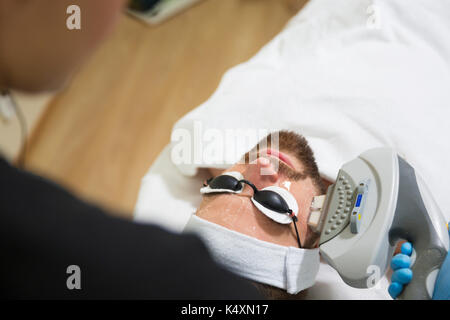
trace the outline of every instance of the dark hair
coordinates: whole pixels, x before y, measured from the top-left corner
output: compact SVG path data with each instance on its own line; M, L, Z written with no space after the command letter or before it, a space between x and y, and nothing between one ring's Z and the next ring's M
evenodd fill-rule
M302 164L304 168L303 172L296 172L295 176L300 179L311 178L312 181L318 193L322 194L326 193L326 188L320 175L313 152L305 138L301 135L292 131L284 131L284 130L270 134L259 142L250 152L246 154L245 159L247 164L249 157L249 153L255 152L259 152L260 148L267 147L271 147L273 141L278 143L279 150L288 152L294 155Z
M252 283L257 289L266 299L271 300L304 300L307 294L307 289L304 290L296 294L291 294L287 293L284 289L282 289L265 284L252 281Z

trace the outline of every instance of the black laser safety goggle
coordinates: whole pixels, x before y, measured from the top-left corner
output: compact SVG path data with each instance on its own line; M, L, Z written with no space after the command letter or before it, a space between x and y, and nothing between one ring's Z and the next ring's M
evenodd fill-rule
M240 173L236 172L229 172L229 173L208 179L203 185L204 188L200 189L202 193L240 193L244 188L245 183L253 189L252 201L259 211L277 222L284 224L293 222L297 238L299 248L302 248L296 222L299 220L288 204L289 201L295 201L293 195L288 191L279 187L274 186L265 188L261 190L257 189L254 184L244 179ZM285 219L289 216L289 220Z

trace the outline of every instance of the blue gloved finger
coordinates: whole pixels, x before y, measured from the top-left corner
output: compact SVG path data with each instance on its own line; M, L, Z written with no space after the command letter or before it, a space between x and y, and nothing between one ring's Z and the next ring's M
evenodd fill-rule
M413 247L411 243L409 242L405 242L401 247L401 253L406 255L411 256L413 249Z
M412 270L408 268L403 268L398 270L396 270L392 275L391 280L392 284L393 282L397 282L404 285L409 283L412 280L413 274Z
M398 296L403 290L403 285L397 282L393 282L389 285L388 290L388 292L393 299L396 299Z
M400 269L405 268L409 268L411 264L411 259L408 255L402 254L398 254L394 256L391 261L391 267L394 271Z

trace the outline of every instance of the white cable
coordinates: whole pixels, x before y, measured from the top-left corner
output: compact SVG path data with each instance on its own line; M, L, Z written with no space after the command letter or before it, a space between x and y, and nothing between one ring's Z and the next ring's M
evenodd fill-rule
M0 116L4 123L9 123L14 116L15 112L14 110L13 103L11 100L10 96L8 95L6 91L1 91L0 94Z
M23 168L25 164L25 160L27 149L27 124L24 115L19 107L16 102L14 98L9 91L5 90L0 90L0 115L6 123L10 122L14 114L15 114L19 122L21 133L22 146L21 151L17 160L18 167Z

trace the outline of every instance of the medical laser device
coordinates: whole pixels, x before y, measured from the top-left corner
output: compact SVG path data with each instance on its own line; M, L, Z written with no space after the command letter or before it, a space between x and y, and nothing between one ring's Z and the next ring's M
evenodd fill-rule
M411 165L389 148L376 148L365 152L355 159L343 165L339 172L335 183L329 186L326 196L316 197L312 204L308 225L320 234L319 246L322 257L337 271L346 284L358 288L368 288L373 286L385 272L388 267L398 241L402 239L412 242L414 248L412 268L414 278L404 289L398 299L431 299L437 275L449 249L449 237L444 218L430 191Z

